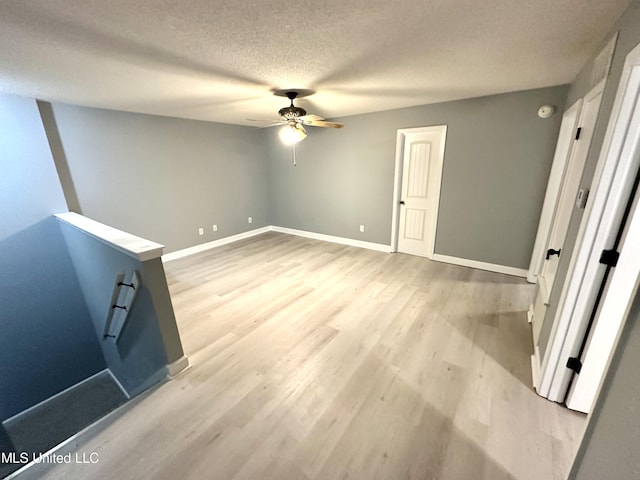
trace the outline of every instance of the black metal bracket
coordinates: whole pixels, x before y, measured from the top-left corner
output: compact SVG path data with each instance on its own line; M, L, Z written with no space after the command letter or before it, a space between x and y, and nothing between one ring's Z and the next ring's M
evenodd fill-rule
M616 266L618 262L620 254L614 250L603 250L600 258L599 263L612 267Z
M556 250L552 249L548 249L546 253L546 260L549 260L551 255L557 255L559 258L561 251L561 249Z
M566 367L578 374L580 373L582 367L582 363L579 358L575 357L569 357L567 361Z
M120 282L119 281L118 286L124 286L129 287L135 290L135 285L132 283L128 283Z
M121 309L127 311L127 307L126 306L114 305L113 304L112 309Z

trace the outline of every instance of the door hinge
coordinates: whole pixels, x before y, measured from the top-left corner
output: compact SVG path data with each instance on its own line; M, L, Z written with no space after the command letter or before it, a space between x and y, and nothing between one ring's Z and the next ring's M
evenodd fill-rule
M579 140L581 134L582 128L583 127L578 127L576 133L575 140Z
M612 250L603 250L600 258L599 263L612 267L616 267L620 255L618 251Z
M577 196L576 201L576 208L585 209L589 194L589 190L587 189L580 189Z
M580 373L582 367L582 363L579 358L575 357L569 357L567 361L566 367L578 374Z

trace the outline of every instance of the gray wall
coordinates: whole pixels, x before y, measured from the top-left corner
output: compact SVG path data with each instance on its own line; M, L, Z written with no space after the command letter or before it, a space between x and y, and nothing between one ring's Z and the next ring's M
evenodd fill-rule
M142 262L117 250L66 224L60 224L61 228L71 254L94 325L96 337L101 338L100 343L107 366L132 397L166 377L165 365L182 357L182 349L160 258ZM130 274L135 270L141 274L141 285L117 343L112 338L102 339L105 319L109 310L115 278L118 273Z
M609 77L606 84L590 149L579 188L584 189L590 188L613 106L626 56L640 41L640 1L634 1L629 8L620 18L601 46L602 48L615 32L620 31ZM574 209L570 222L554 285L550 297L550 302L545 315L545 319L540 336L540 350L543 355L547 348L553 321L557 312L557 308L573 251L584 210L580 209ZM589 62L572 84L569 91L567 105L570 105L583 96L591 89L590 80L594 58Z
M563 86L343 118L347 126L340 131L312 128L309 137L297 147L298 167L292 167L291 152L277 139L277 129L258 129L63 105L40 104L67 198L83 215L164 244L169 252L271 224L389 245L390 241L396 130L402 128L447 124L448 130L436 249L440 254L521 268L528 267L561 115L543 121L535 115L539 106L548 103L563 107L567 89ZM199 226L205 227L205 237L196 235ZM211 227L215 222L220 230L214 234ZM359 224L365 224L365 233L359 233ZM247 223L248 215L254 218L252 226Z
M439 254L520 268L528 268L560 123L561 114L544 121L537 116L537 109L544 104L553 104L563 109L568 87L561 86L341 118L346 126L340 130L311 128L307 139L296 147L297 167L293 167L290 148L283 146L277 137L277 128L266 131L270 158L270 184L273 224L280 226L390 245L396 133L397 129L444 124L448 126L438 226L435 250ZM359 233L359 224L365 224L365 233Z
M67 211L35 100L0 95L0 355L0 422L105 368L105 362L99 347L71 260L58 225L50 214Z
M156 258L143 262L143 272L146 288L149 290L155 313L157 323L163 343L167 363L170 364L179 360L184 356L184 352L178 330L174 311L168 286L167 279L161 258Z
M117 228L164 244L168 252L269 225L269 208L266 159L262 152L263 130L253 128L56 104L41 104L45 123L67 198L76 199L70 206L86 216ZM197 227L204 227L205 236L198 236ZM218 224L218 232L212 232L212 224ZM253 217L253 224L246 222L249 216Z

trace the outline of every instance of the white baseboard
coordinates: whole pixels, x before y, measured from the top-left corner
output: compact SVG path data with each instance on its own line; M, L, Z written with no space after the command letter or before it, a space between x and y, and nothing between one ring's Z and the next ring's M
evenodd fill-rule
M319 240L334 243L368 249L387 253L391 253L391 246L389 245L363 241L354 239L323 234L276 226L272 226L270 230L277 232Z
M182 373L191 367L188 357L183 355L181 358L173 362L167 366L167 370L169 378L173 378Z
M20 419L24 415L45 405L50 402L54 399L68 392L93 379L99 376L104 374L111 375L110 369L104 369L61 391L30 407L8 418L1 422L4 425L10 425Z
M272 227L267 226L227 237L183 249L163 255L162 256L162 261L167 262L205 251L213 248L231 243L254 236L271 231Z
M532 354L531 357L532 377L533 383L533 387L537 392L539 388L541 375L540 372L540 363L539 348L535 347L533 356Z
M166 254L162 256L162 261L167 262L181 258L234 242L271 231L324 241L357 247L389 253L391 252L391 247L387 245L347 238L281 227L275 226L268 226L205 243Z
M534 304L530 304L529 308L527 312L528 323L531 324L532 324L534 313Z
M493 272L526 278L528 274L528 270L524 269L488 263L472 260L454 257L438 254L434 254L432 260L447 263Z
M393 252L390 245L376 243L318 233L271 225L246 232L212 241L166 254L162 256L162 261L167 262L178 259L224 245L272 231L323 241L362 248L388 253ZM528 278L528 270L449 256L434 253L432 260L447 263L520 277Z

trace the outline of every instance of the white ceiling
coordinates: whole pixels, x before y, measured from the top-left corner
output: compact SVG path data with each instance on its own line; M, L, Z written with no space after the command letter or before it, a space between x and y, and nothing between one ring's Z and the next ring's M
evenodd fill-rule
M248 119L276 119L276 110L289 102L272 94L273 89L309 88L317 93L295 103L328 118L567 83L573 80L631 0L299 0L287 2L275 0L4 0L0 1L0 92L75 104L244 125L265 125Z

